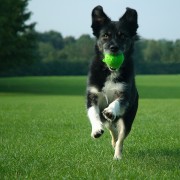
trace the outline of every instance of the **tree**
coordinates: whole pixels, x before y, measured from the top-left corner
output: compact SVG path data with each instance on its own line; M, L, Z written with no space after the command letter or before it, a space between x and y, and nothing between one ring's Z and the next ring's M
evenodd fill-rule
M70 45L76 42L75 38L73 36L69 36L64 38L64 42L65 46Z
M60 60L65 59L69 61L70 62L88 62L91 58L92 60L94 49L94 39L92 39L89 35L83 34L85 35L82 35L74 42L72 38L72 43L66 43L66 46L59 52L59 56L58 57L59 61L62 61Z
M35 24L36 23L32 23L28 24L25 22L30 19L31 14L32 13L27 11L28 0L1 0L0 13L0 72L4 71L8 71L10 69L19 68L21 65L26 64L30 64L34 61L36 56L37 56L36 45L36 38L34 30Z
M171 54L171 62L180 63L180 40L176 40L173 45L173 50Z
M61 33L54 31L50 30L52 31L50 31L43 33L37 33L38 41L45 43L49 43L57 50L59 50L63 48L64 46L64 41L62 36Z

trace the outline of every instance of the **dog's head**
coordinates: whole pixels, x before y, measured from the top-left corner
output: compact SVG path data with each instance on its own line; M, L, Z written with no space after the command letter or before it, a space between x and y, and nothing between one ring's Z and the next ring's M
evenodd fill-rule
M121 53L125 53L129 51L133 43L137 38L137 34L136 32L138 27L137 20L137 14L136 10L128 8L127 7L125 14L118 20L120 21L111 21L111 20L104 12L102 6L98 6L93 9L92 14L92 25L93 33L97 38L97 44L98 50L102 53L116 54Z

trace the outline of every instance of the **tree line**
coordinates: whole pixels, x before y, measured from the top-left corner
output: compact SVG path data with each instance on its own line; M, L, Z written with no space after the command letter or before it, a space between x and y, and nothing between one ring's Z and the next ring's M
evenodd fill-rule
M4 1L0 7L0 76L42 75L87 75L88 67L94 55L94 49L95 39L87 34L82 35L78 38L72 37L74 36L63 37L61 33L56 31L38 32L35 29L35 23L28 24L27 21L32 13L27 11L28 0L1 0ZM141 39L135 43L134 55L136 74L180 74L180 39L175 41L163 40L155 40Z
M83 35L76 39L72 36L63 38L60 32L50 31L45 33L37 33L38 39L38 47L41 61L46 69L46 73L61 75L82 75L87 74L89 64L92 59L94 55L94 49L95 39L89 35ZM134 56L136 71L139 74L159 74L180 73L180 40L173 41L163 40L152 40L142 39L135 43Z

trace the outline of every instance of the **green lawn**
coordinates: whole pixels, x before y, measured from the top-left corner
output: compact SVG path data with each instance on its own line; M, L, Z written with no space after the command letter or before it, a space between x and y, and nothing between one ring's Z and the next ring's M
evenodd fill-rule
M113 150L110 144L110 136L108 130L100 139L94 140L90 137L91 128L86 115L85 102L85 93L86 77L36 77L14 78L0 78L0 179L86 179L113 179L180 179L180 173L180 101L180 75L172 76L137 76L137 84L140 95L140 103L138 113L131 132L125 142L123 158L121 161L113 161Z

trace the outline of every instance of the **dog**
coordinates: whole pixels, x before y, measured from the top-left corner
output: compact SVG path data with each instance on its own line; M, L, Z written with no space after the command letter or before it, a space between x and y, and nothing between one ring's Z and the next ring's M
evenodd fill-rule
M130 8L126 8L126 11L122 17L117 21L112 21L104 12L102 6L98 6L93 9L92 14L92 29L93 33L96 38L95 51L95 56L90 66L89 71L87 85L87 115L90 121L92 128L91 136L94 138L99 138L104 132L104 126L108 128L112 137L112 145L115 149L114 158L118 160L122 158L123 143L130 131L138 108L138 101L139 97L137 89L135 83L135 76L132 53L133 54L134 43L138 38L137 32L138 27L137 20L137 14L136 10ZM116 55L123 52L124 58L123 63L119 69L112 68L107 65L102 61L105 53Z

